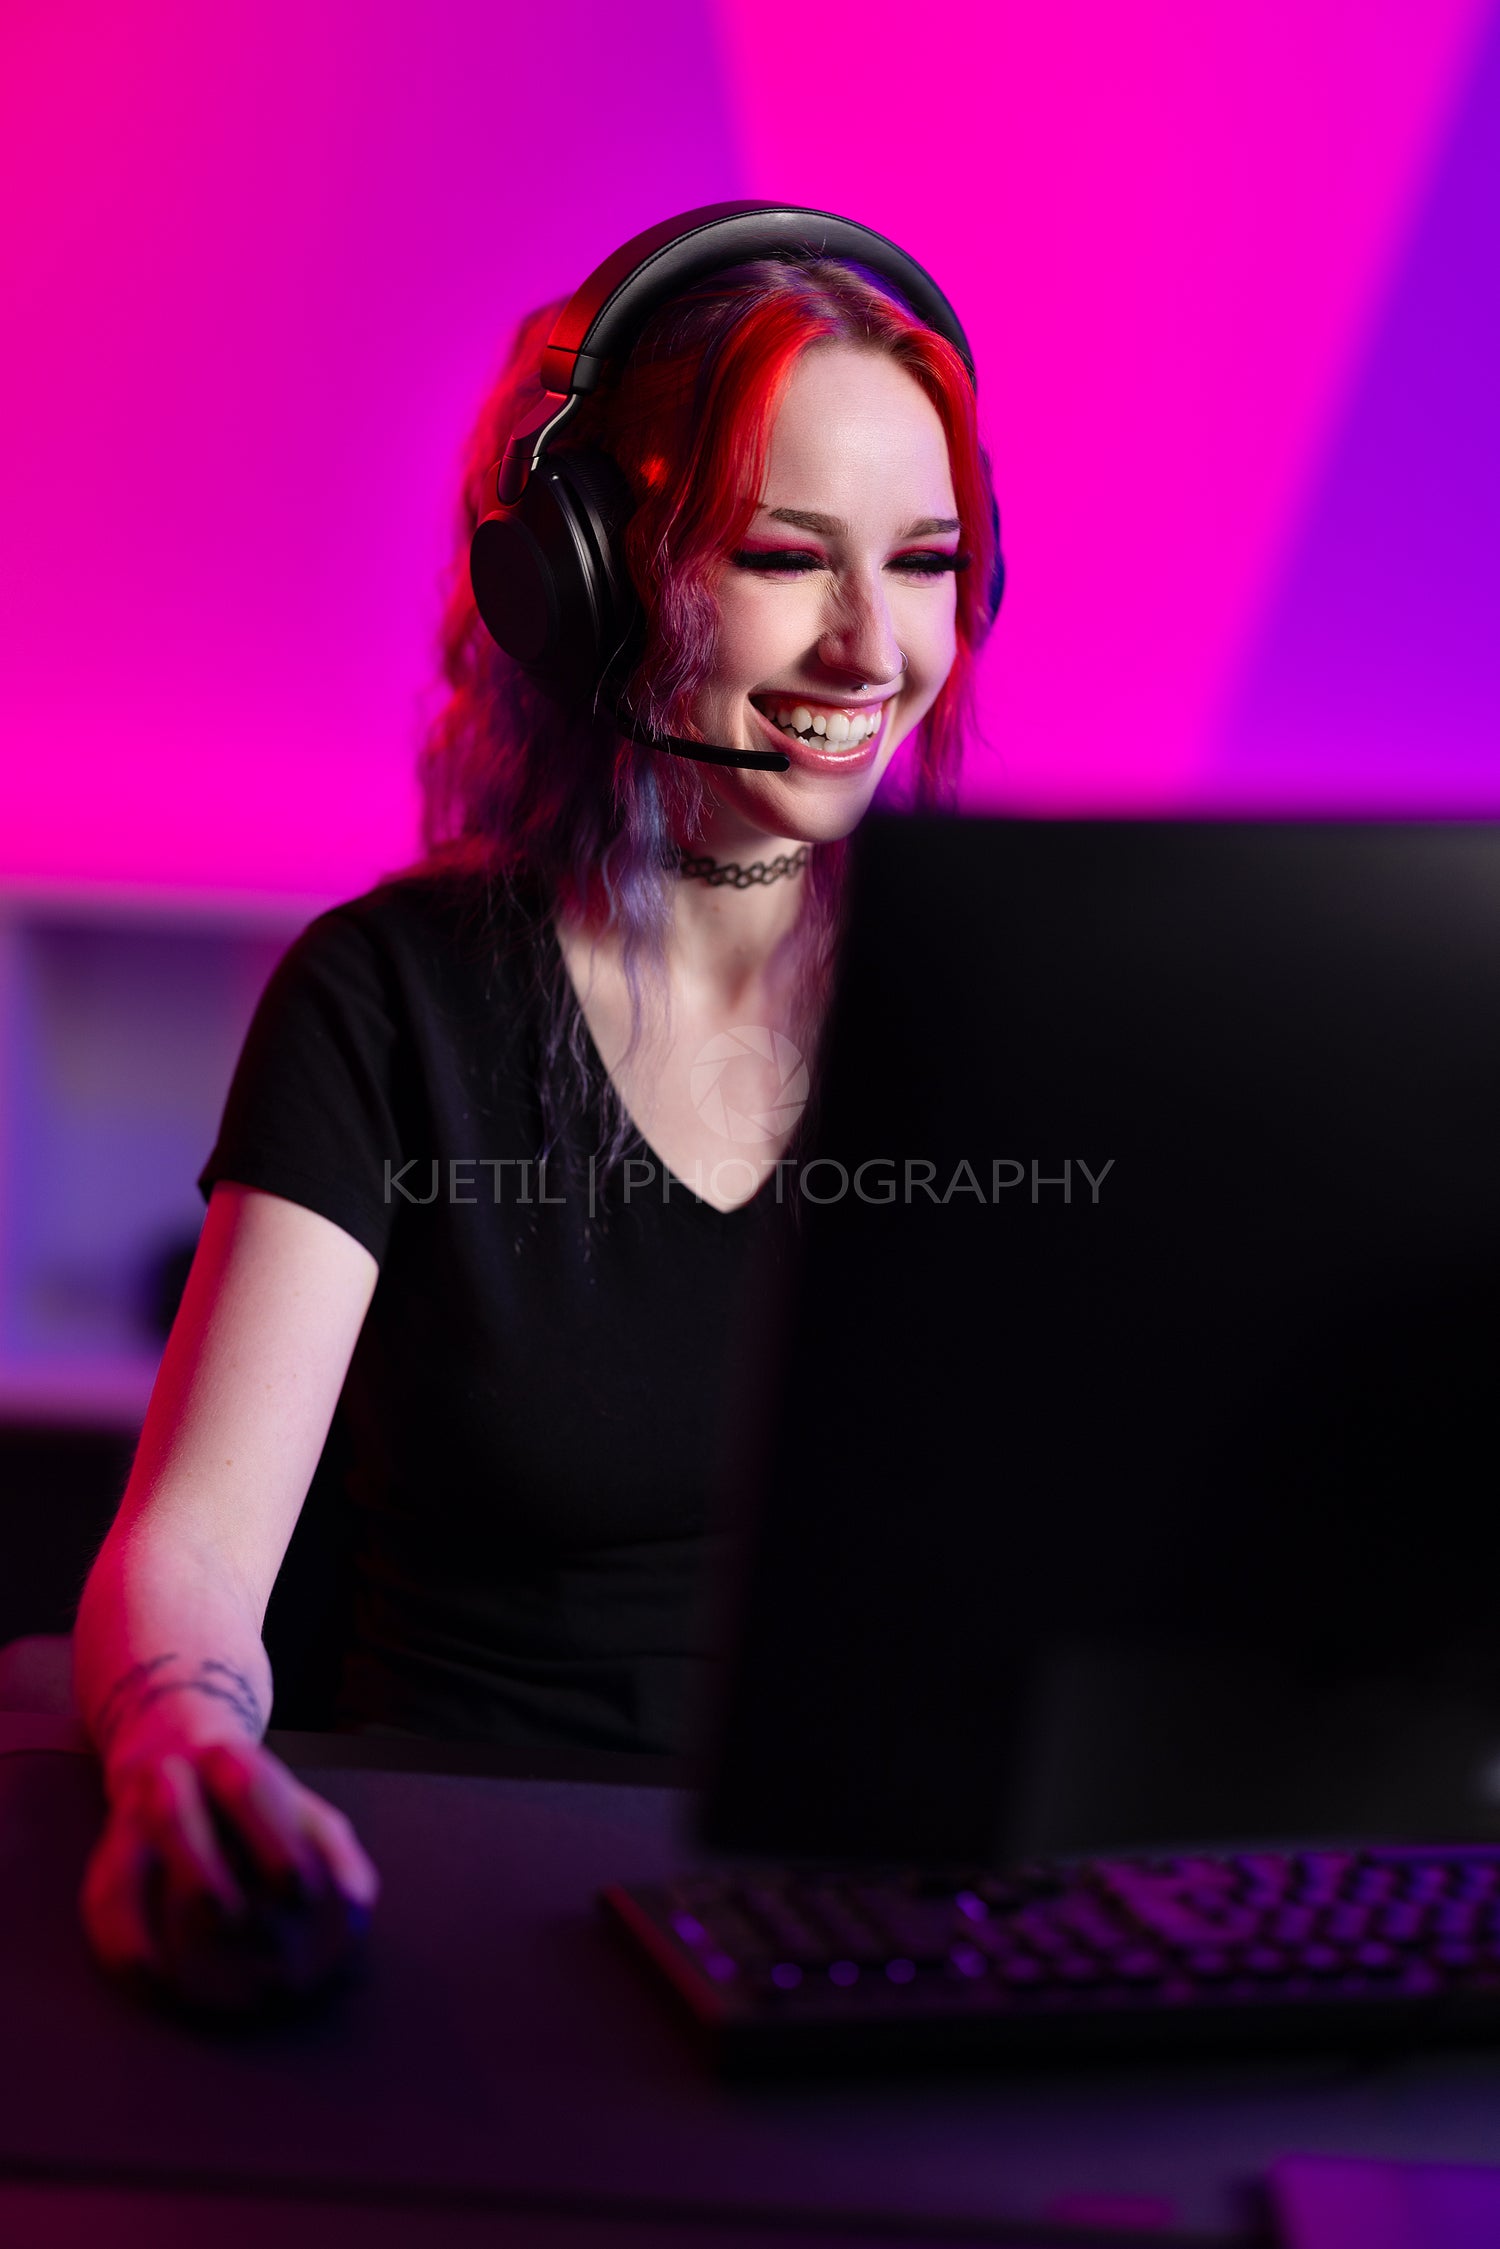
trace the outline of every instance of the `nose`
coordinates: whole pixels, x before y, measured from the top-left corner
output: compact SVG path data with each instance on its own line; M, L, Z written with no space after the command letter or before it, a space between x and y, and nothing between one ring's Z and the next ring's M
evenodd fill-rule
M880 578L851 573L839 580L831 615L818 644L819 659L827 670L848 677L853 684L891 684L902 671L904 658L896 640L893 622Z

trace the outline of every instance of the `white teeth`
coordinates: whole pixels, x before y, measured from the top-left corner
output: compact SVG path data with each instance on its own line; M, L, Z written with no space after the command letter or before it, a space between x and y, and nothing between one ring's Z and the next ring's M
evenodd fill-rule
M883 713L858 714L813 712L805 704L767 712L779 729L803 738L822 736L832 745L860 744L873 738L880 730Z

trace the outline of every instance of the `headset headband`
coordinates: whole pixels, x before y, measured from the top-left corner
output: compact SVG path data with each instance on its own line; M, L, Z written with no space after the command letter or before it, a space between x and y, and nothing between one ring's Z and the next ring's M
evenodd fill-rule
M541 360L544 389L559 396L588 394L627 355L654 309L716 272L757 257L823 257L860 263L893 285L922 322L943 336L961 355L972 382L976 379L972 352L954 310L925 269L887 238L854 222L823 211L759 201L737 201L702 207L647 229L614 252L580 285L557 320Z
M973 356L957 314L930 275L894 242L855 222L818 210L759 201L738 201L705 206L645 230L607 257L573 294L556 321L541 358L542 401L513 432L498 473L496 496L502 506L514 505L549 445L582 398L623 362L653 312L703 279L751 259L826 257L858 263L892 284L918 317L959 351L972 385L977 386Z

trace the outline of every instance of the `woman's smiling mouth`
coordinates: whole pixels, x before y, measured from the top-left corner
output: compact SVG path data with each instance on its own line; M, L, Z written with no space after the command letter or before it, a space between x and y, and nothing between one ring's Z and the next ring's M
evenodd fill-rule
M807 771L853 776L870 768L879 755L886 729L886 717L896 699L862 707L789 697L770 696L751 700L751 707L767 738L779 744L795 766Z

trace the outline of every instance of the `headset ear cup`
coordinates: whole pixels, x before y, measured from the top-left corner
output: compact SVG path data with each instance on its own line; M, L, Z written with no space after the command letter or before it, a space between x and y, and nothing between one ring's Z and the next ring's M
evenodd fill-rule
M993 540L993 559L988 589L989 628L992 628L1000 609L1006 584L1006 568L1002 550L1000 516L998 502L992 492L991 501Z
M588 556L587 589L592 631L585 684L590 695L602 684L612 699L642 651L644 617L625 557L625 532L636 507L636 499L621 469L611 456L593 447L558 454L554 464L564 484L579 551Z
M499 647L526 670L545 663L557 647L559 618L553 571L546 540L540 539L525 518L524 493L520 504L491 513L478 524L471 543L470 576L478 614L487 630Z
M592 449L546 455L512 507L496 509L477 526L471 547L471 581L480 618L500 647L553 694L568 702L589 703L594 697L604 674L630 636L638 607L623 556L623 531L635 504L626 479L610 457Z

